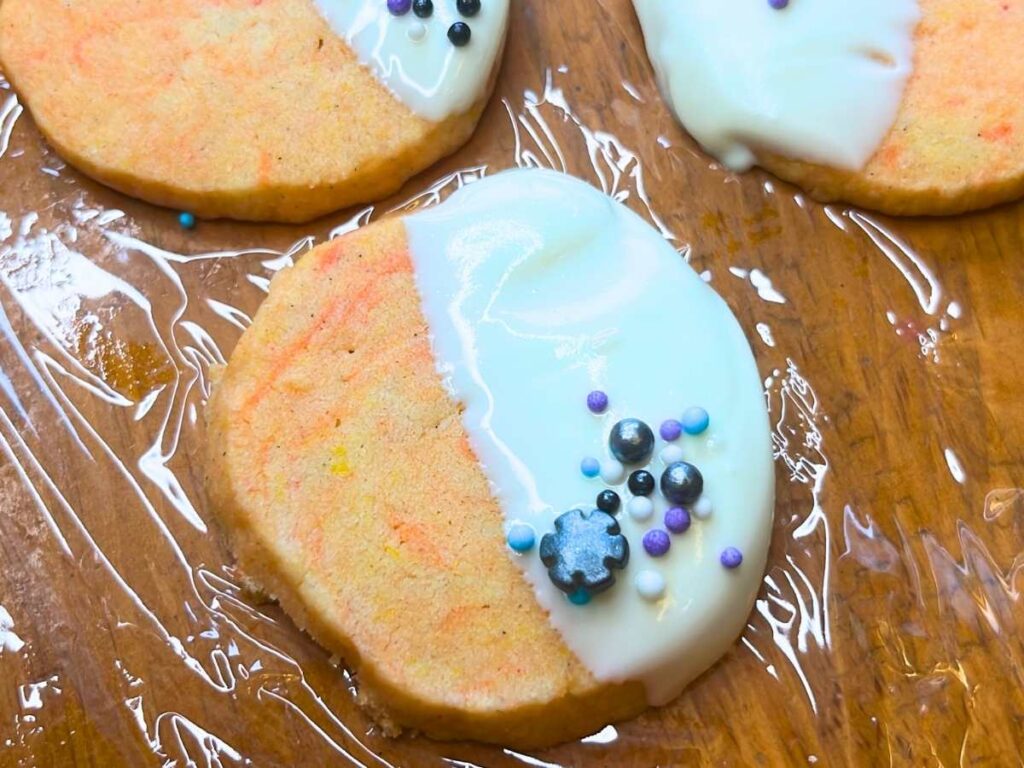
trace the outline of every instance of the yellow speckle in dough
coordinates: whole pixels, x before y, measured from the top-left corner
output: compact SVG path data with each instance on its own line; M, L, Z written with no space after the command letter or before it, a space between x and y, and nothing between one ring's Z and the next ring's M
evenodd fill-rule
M351 472L351 468L348 462L348 456L347 449L342 444L332 449L331 454L332 460L329 466L330 472L337 476L348 476Z

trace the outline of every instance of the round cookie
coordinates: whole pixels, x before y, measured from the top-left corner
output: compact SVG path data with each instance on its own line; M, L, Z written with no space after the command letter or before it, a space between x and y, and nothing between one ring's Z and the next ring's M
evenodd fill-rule
M1014 52L1024 31L1024 5L1012 3L941 0L792 1L782 10L773 9L767 0L740 0L726 12L712 0L671 7L659 0L633 0L662 89L682 123L704 147L736 171L756 163L825 202L840 200L895 215L948 215L986 207L1024 195L1024 107L1014 95L1024 90L1024 64ZM723 34L743 44L718 44Z
M380 722L442 738L483 740L523 749L583 736L671 699L726 651L744 627L763 575L772 520L773 472L768 424L759 377L747 341L724 303L650 226L585 183L547 171L513 171L468 185L439 206L372 225L320 247L278 278L216 384L208 409L208 495L244 571L276 598L299 625L358 670L361 700ZM597 477L580 471L590 455L598 462Z
M349 205L383 197L399 188L406 179L458 148L471 136L495 80L507 25L508 0L483 0L478 14L463 19L454 0L437 0L430 18L390 14L385 0L225 0L214 3L197 0L5 0L0 5L0 66L23 98L43 134L64 158L88 175L127 194L204 217L301 222ZM450 25L467 24L472 34L467 45L456 46L447 38Z

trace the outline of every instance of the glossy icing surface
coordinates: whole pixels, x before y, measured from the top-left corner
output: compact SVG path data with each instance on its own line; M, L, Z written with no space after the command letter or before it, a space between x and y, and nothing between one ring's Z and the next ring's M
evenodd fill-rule
M470 18L461 17L453 0L435 0L432 16L420 19L412 11L396 17L390 13L385 0L314 0L315 5L337 34L344 38L362 62L405 104L416 114L429 120L438 121L467 111L483 97L496 60L501 53L508 20L509 0L483 0L479 13ZM460 21L468 24L472 34L470 42L462 47L455 47L446 36L450 25Z
M905 85L912 68L913 36L919 13L916 0L795 0L782 10L773 9L766 0L736 0L728 4L715 0L633 0L663 94L686 129L708 151L733 170L745 170L754 164L757 149L765 149L799 159L851 170L861 169L876 151L895 120Z
M555 517L574 507L592 509L604 482L582 476L579 463L585 455L608 461L607 435L621 417L638 417L654 427L698 403L711 413L711 428L700 437L684 436L675 443L703 473L712 513L673 538L670 553L657 560L645 553L641 540L650 527L659 527L668 503L656 493L654 518L640 523L626 511L629 495L623 475L614 486L624 500L618 519L631 547L631 559L613 587L582 607L573 605L553 585L535 551L515 556L568 646L602 681L642 680L652 704L664 704L719 657L741 633L762 579L771 529L774 483L768 421L761 381L747 341L727 305L653 229L632 212L581 181L551 171L522 170L503 173L466 186L441 205L406 217L411 251L438 367L454 397L465 404L464 425L509 525L526 521L540 536L552 530ZM658 600L644 599L633 584L647 570L664 576L665 596ZM597 388L608 393L611 405L599 417L587 410L586 395ZM723 568L718 558L726 547L739 547L746 559L736 571ZM658 439L651 468L660 477L663 440Z

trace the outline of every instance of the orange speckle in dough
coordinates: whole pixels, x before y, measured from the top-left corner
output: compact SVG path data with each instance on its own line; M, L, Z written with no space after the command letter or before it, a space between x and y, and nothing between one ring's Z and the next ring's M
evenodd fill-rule
M459 448L463 455L470 457L476 460L476 456L468 440L467 436L463 434L459 442Z
M344 253L344 239L340 238L331 242L328 246L323 249L316 267L319 272L325 272L334 267Z
M994 126L984 129L978 133L979 137L986 141L991 142L999 141L1009 139L1013 136L1014 128L1012 124L1008 122L1003 122Z
M324 553L324 543L323 530L319 525L307 530L302 533L312 562L318 563L323 561Z
M273 159L271 153L263 150L260 154L258 172L258 179L261 184L266 184L270 182Z
M893 166L898 163L902 155L902 146L895 144L888 144L881 149L877 155L878 161L884 165L889 166Z
M310 347L326 331L333 339L345 331L364 326L367 317L386 295L387 288L379 277L412 270L408 253L405 249L397 251L381 261L379 268L370 273L362 273L362 284L354 287L350 294L334 298L311 322L304 333L284 350L277 355L266 379L261 386L254 390L244 404L244 410L251 409L259 403L273 387L278 380Z
M410 555L416 560L427 564L429 568L440 569L446 568L447 564L438 546L438 537L430 526L405 519L389 516L389 525L398 537L400 551Z
M458 604L447 611L441 619L439 630L443 632L456 632L465 628L479 611L482 606L478 606L463 604Z

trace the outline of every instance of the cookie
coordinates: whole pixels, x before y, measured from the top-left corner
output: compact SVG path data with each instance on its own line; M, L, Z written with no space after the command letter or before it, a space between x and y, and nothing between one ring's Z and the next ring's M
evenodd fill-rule
M895 215L949 215L1017 199L1024 191L1024 108L1014 96L1024 90L1024 66L1013 52L1024 30L1024 5L994 2L961 3L954 0L867 0L860 3L742 0L725 10L713 0L701 0L678 8L655 0L633 0L661 88L683 126L709 151L731 169L742 171L756 163L825 202L840 200Z
M209 217L296 222L393 193L405 180L461 146L472 134L495 80L507 25L508 0L482 0L478 13L463 17L453 0L436 0L428 17L411 12L409 0L225 0L215 3L198 0L5 0L0 6L0 66L23 98L42 133L67 161L101 182L143 200Z
M357 670L363 703L381 722L439 738L481 740L519 748L539 747L582 736L671 700L727 650L744 627L764 571L772 518L773 465L761 383L749 346L727 306L646 222L584 183L552 171L506 172L467 186L439 206L368 226L316 249L279 277L217 382L208 409L208 498L244 571L274 595L298 624Z

